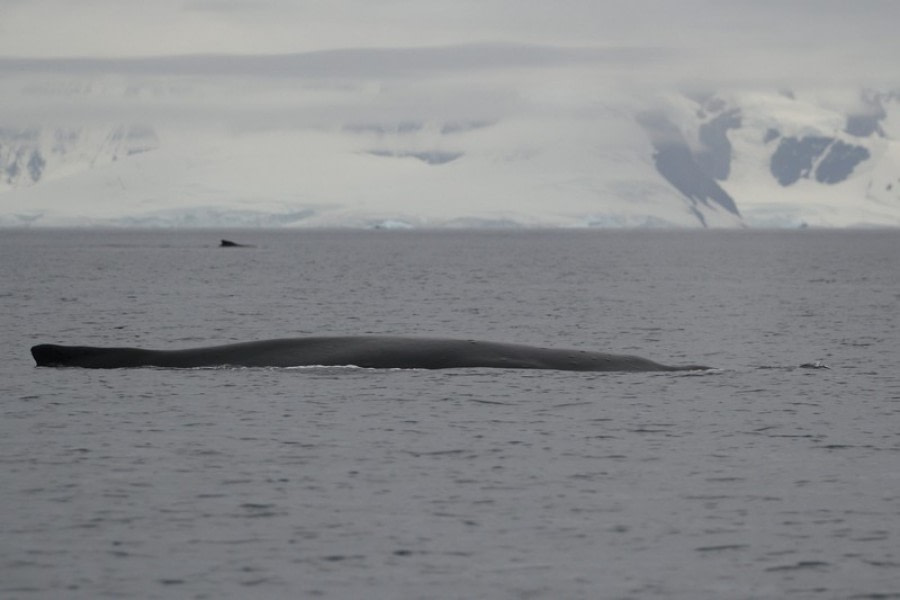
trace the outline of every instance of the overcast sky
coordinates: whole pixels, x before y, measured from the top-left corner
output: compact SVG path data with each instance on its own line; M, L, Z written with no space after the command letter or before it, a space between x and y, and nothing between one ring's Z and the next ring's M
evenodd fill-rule
M387 117L429 118L428 113L487 119L510 113L523 105L579 111L628 88L629 98L643 98L645 90L745 88L898 88L900 2L893 0L634 0L628 2L587 0L183 0L0 0L0 121L42 120L44 113L76 112L107 118L118 111L167 112L191 118L223 111L279 121L285 112L306 123ZM62 94L81 76L107 79L86 100ZM131 94L126 102L114 86L121 85ZM140 93L128 88L131 80L139 81ZM249 76L258 79L253 86L243 84Z
M669 53L666 69L688 79L714 76L733 81L793 77L824 82L882 81L896 76L900 45L900 1L887 0L631 0L627 2L594 0L376 0L0 0L0 57L104 57L165 56L189 54L277 54L374 47L387 48L503 43L600 48L623 47L654 49ZM625 62L636 76L655 76L652 64L645 68Z

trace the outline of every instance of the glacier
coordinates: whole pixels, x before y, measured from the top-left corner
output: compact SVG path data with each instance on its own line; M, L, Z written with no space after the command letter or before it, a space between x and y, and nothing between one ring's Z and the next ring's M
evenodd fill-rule
M705 228L900 227L900 92L862 89L840 95L841 103L825 93L781 90L659 94L651 103L597 102L577 110L523 110L487 115L449 114L418 119L403 115L368 119L355 116L315 123L239 127L209 120L172 122L151 113L142 121L134 114L68 121L45 118L24 124L0 123L0 227L333 227L400 228L453 227Z

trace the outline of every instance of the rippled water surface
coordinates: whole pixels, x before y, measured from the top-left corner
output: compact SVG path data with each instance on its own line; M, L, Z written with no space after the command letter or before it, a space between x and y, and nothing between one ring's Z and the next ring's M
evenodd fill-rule
M666 233L652 232L229 232L256 248L222 249L210 232L0 232L0 463L0 598L678 598L900 598L900 259L900 234L893 232ZM35 368L27 349L36 342L174 348L289 336L363 333L461 337L638 354L663 363L706 363L718 368L710 373L581 373L508 370L380 371L347 368L317 369L88 370ZM796 368L820 359L832 369Z

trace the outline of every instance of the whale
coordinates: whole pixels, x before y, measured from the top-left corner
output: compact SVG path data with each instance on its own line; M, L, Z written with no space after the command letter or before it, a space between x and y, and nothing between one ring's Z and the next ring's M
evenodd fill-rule
M105 369L152 367L176 369L214 367L324 367L351 366L373 369L443 369L466 368L530 369L601 372L608 371L680 371L709 369L701 365L667 366L638 356L611 354L585 350L548 348L526 345L475 340L388 336L341 336L337 337L308 337L277 339L173 350L160 350L124 347L71 346L51 344L40 344L30 348L37 367L73 367Z

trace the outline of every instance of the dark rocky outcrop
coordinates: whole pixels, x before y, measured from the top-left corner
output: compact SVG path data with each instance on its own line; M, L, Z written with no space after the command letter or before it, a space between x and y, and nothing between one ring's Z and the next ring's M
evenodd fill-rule
M718 206L737 216L741 215L733 199L698 162L680 131L663 114L656 112L649 112L639 115L638 121L648 133L655 150L653 158L657 171L674 187L686 197L695 202L710 207ZM705 227L706 223L701 212L695 208L694 213Z
M834 184L845 180L852 173L856 166L870 157L870 152L866 148L845 143L839 140L835 140L824 157L817 166L815 173L816 181L827 184Z
M772 174L782 186L792 185L802 178L809 178L812 173L818 183L835 184L845 180L853 171L857 165L870 157L869 151L865 147L852 145L830 137L820 136L807 136L802 138L790 137L782 139L771 159L770 168Z
M807 178L812 169L814 160L822 154L832 141L832 138L816 136L809 136L800 139L793 137L783 138L770 161L770 169L772 174L782 186L790 186L801 178Z
M732 109L723 112L711 120L701 125L699 129L699 140L703 146L701 150L697 152L695 157L698 164L707 174L720 181L726 180L730 173L732 147L727 135L729 129L739 128L741 124L741 115L739 109Z

